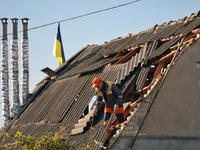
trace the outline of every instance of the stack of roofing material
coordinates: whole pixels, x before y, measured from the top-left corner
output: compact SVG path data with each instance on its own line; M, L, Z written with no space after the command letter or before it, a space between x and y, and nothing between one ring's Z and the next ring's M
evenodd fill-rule
M96 141L100 143L104 143L107 137L107 133L106 130L107 132L106 126L103 126L103 119L101 116L99 121L98 119L99 122L94 126L82 134L80 134L72 136L69 137L69 141L71 144L72 142L74 146L79 147L83 147L83 144L88 144L92 147L94 148L92 149L101 149L100 145L99 145L93 141Z
M84 129L87 125L88 124L89 124L91 120L93 122L92 118L93 120L94 118L94 112L96 108L97 107L93 107L88 114L83 117L77 121L79 122L77 123L73 126L72 132L71 130L71 135L78 134L78 133L82 133L84 130Z

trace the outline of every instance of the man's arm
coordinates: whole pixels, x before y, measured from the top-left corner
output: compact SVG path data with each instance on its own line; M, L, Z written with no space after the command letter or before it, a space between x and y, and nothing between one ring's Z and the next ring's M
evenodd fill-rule
M123 99L122 101L123 95L120 89L114 84L112 84L112 90L115 95L117 95L117 99L116 104L119 106L123 105Z
M99 106L100 107L102 103L102 98L103 100L102 96L98 96L98 94L96 94L96 108L94 112L96 116L97 114Z
M102 96L98 96L98 94L95 96L97 96L96 100L97 100L96 106L97 106L98 109L102 103L102 98L103 100Z

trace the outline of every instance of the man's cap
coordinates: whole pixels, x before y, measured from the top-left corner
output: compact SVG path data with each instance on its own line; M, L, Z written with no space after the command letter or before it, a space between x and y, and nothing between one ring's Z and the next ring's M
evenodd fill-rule
M96 76L93 80L93 84L92 88L98 87L97 86L98 84L101 80L101 78L97 77Z

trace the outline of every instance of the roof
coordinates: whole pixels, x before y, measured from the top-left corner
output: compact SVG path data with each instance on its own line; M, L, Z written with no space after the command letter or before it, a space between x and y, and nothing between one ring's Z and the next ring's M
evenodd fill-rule
M116 131L116 133L110 141L109 148L114 149L119 146L117 140L121 141L123 147L131 148L135 144L140 145L144 140L137 140L144 133L154 137L154 134L146 131L150 130L148 124L153 125L155 123L151 121L151 117L155 117L158 113L154 107L160 107L160 102L156 102L161 99L165 99L164 103L169 101L168 95L162 92L165 88L170 89L174 85L178 86L185 87L181 84L176 84L174 76L182 75L181 70L181 66L178 62L185 63L185 59L190 59L196 61L199 55L196 55L198 52L193 44L199 43L200 25L200 11L182 19L160 25L156 25L148 30L135 34L130 34L125 37L112 40L101 45L89 45L83 48L68 60L61 66L55 70L57 77L55 78L48 76L38 83L32 92L28 103L24 105L19 115L14 118L7 127L2 130L2 132L9 132L13 134L18 131L38 137L49 132L54 132L58 131L61 125L68 128L69 136L69 142L76 146L81 146L88 143L95 149L101 149L101 146L93 141L104 143L107 137L107 125L103 127L103 106L98 113L98 117L94 118L93 130L90 128L94 106L88 113L88 107L95 93L94 89L92 89L92 79L97 76L116 83L123 93L126 104L127 122L125 127ZM179 97L172 97L177 100L177 104L184 96L182 90ZM191 72L195 70L195 74L200 72L191 67ZM174 63L177 63L177 67L170 69ZM115 122L116 117L112 117L110 121ZM186 75L183 78L177 78L181 81L184 80ZM161 133L161 128L156 132ZM169 94L173 95L176 90ZM73 131L78 134L72 135ZM171 83L168 87L164 85ZM192 62L188 61L187 66ZM191 75L189 79L194 79ZM191 46L194 50L190 51ZM194 83L189 80L188 83ZM162 98L158 98L160 94ZM163 112L159 109L162 114Z

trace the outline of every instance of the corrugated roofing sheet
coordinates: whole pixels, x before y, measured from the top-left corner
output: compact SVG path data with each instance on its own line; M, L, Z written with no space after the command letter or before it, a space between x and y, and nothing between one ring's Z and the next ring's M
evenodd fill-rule
M185 35L189 33L190 31L194 29L200 25L200 18L193 18L195 19L191 20L188 22L183 26L181 26L183 27L179 29L181 30L178 30L176 34L180 34Z
M149 72L152 62L150 60L147 65L144 65L142 66L138 76L135 85L136 83L136 88L137 90L141 90L142 89L146 78Z
M65 95L61 98L63 99L59 99L59 103L57 103L57 104L53 111L51 113L54 115L50 115L48 119L50 123L56 123L61 122L67 113L70 109L73 104L79 93L83 88L84 85L87 80L88 77L86 76L81 76L74 80L73 85L71 85L69 90L66 90ZM69 80L71 78L69 78L65 80ZM61 82L64 80L60 80ZM67 82L66 83L67 85Z
M179 38L175 38L171 40L165 42L153 52L152 53L152 54L147 57L146 60L149 60L156 57L161 55L163 53L169 48L178 42L181 38L182 37L177 37Z

